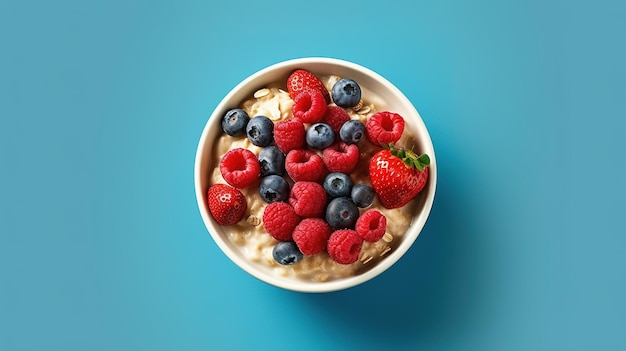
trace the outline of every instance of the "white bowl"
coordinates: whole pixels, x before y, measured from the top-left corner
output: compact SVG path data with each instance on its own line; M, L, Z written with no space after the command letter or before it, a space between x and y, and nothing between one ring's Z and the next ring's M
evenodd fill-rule
M414 243L424 226L431 210L435 194L437 175L437 169L434 149L427 129L418 112L405 95L391 83L381 76L369 69L353 63L338 59L313 57L288 60L265 68L253 74L234 87L222 100L210 116L201 135L196 154L194 174L197 203L203 220L212 238L227 257L245 271L264 282L285 289L303 292L327 292L345 289L361 284L379 275L399 260ZM358 275L326 282L307 281L280 276L264 265L250 261L235 244L230 241L225 231L227 227L220 227L209 212L206 199L213 160L211 154L215 140L222 134L221 119L227 110L240 106L242 102L251 97L255 91L273 82L285 81L290 73L297 68L308 70L320 76L334 75L351 78L358 82L362 89L364 98L375 95L379 98L374 103L405 117L405 128L411 132L417 141L417 149L429 155L431 160L428 183L414 201L418 202L417 209L409 228L398 246L387 256L370 269Z

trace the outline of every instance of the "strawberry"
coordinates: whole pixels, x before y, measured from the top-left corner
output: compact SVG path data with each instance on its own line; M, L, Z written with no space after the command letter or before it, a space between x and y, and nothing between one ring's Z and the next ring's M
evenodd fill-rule
M314 74L306 70L301 69L297 69L291 73L287 80L287 88L291 99L295 99L299 93L308 88L310 88L319 91L323 96L327 104L331 102L329 92L326 88L321 80Z
M216 221L221 225L227 226L235 224L241 220L247 208L246 198L240 190L231 186L224 184L214 184L208 189L207 199L210 212Z
M418 156L411 150L397 149L392 145L389 145L389 149L384 149L376 153L371 159L369 165L369 173L372 186L378 196L381 203L384 207L389 209L402 207L414 198L424 187L427 181L430 158L425 154Z

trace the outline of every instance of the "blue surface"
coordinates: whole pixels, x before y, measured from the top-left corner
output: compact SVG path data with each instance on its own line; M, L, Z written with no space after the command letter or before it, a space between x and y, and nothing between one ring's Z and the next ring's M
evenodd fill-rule
M0 350L277 350L295 345L301 350L626 350L626 232L622 223L625 205L626 56L624 42L626 8L621 1L527 1L281 2L271 0L243 5L237 2L119 1L0 1ZM436 146L440 175L434 208L422 236L396 266L369 283L341 292L313 295L283 291L255 280L229 261L209 237L198 213L193 190L193 164L197 141L211 111L231 88L254 71L285 59L305 56L328 56L350 60L377 71L403 90L421 112Z

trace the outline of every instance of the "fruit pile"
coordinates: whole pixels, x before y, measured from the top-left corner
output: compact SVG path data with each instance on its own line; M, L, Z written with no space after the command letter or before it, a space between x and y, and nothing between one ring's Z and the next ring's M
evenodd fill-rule
M393 146L402 138L405 122L401 115L384 110L373 114L364 122L351 118L346 110L362 104L360 85L355 81L346 77L338 80L329 91L318 77L309 71L297 69L287 79L287 90L293 102L291 117L275 123L266 116L259 115L251 118L243 109L233 108L222 117L222 130L231 137L247 137L252 144L260 148L258 155L248 149L239 147L227 151L220 160L219 170L226 184L213 184L208 191L208 206L213 217L221 225L228 226L240 222L247 209L246 200L240 189L257 185L260 198L267 204L263 212L262 221L265 231L277 241L272 251L275 261L284 265L294 264L307 255L315 255L324 251L338 264L351 264L357 260L364 241L375 242L381 239L386 232L387 218L379 211L370 207L376 196L383 207L390 209L402 207L414 198L424 187L428 177L429 157ZM360 143L370 143L380 148L368 162L369 183L353 183L350 175L356 168L361 155L359 148Z

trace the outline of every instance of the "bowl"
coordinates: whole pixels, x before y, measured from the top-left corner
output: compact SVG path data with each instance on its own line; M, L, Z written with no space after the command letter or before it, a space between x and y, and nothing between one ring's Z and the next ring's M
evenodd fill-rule
M252 74L234 87L220 102L210 116L200 136L195 159L194 179L197 202L202 219L211 237L227 257L238 266L252 276L270 285L289 290L310 293L321 293L347 289L361 284L378 276L398 261L414 243L425 225L434 201L437 177L437 169L434 148L428 131L417 110L403 93L384 77L365 67L348 61L333 58L312 57L293 59L277 63ZM274 82L286 82L287 76L296 69L305 69L319 76L336 76L350 78L358 82L362 89L363 99L370 97L379 109L385 109L402 115L405 120L405 129L411 133L417 142L416 148L430 156L429 178L424 190L414 199L416 203L408 229L390 253L368 269L355 275L328 281L314 281L279 275L275 269L249 259L243 250L228 237L228 231L233 228L220 226L209 213L207 202L207 192L211 182L211 175L215 166L214 143L222 134L221 123L222 117L229 109L239 107L246 100L252 97L255 92Z

